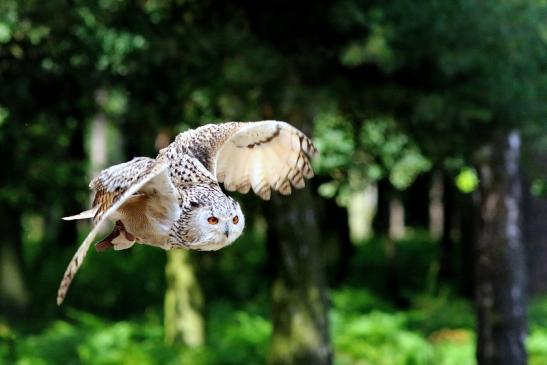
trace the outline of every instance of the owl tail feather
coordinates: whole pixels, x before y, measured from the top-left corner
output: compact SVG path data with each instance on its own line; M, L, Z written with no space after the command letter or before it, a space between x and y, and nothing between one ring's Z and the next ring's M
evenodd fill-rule
M87 210L76 215L64 217L61 219L66 220L74 220L85 219L89 219L93 218L95 214L95 210L93 209L89 209L91 210Z

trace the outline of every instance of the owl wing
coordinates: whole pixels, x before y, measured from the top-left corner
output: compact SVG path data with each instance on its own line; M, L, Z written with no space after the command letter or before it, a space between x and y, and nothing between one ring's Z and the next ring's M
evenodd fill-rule
M305 184L304 178L313 178L313 170L310 164L310 159L317 153L317 149L306 135L288 123L277 121L259 121L261 122L238 123L230 123L224 128L230 135L216 149L216 156L213 160L212 172L220 183L228 190L246 193L252 188L254 192L264 200L270 200L271 188L285 195L289 195L291 191L291 185L297 188L302 188Z
M140 157L104 170L90 182L90 187L96 191L91 210L72 217L66 217L71 219L89 218L93 215L94 226L71 260L58 289L57 302L58 306L63 302L71 282L82 263L90 246L93 242L96 235L107 218L111 215L123 204L136 194L149 191L171 197L173 201L177 201L177 194L169 176L168 165L164 163L157 163L154 159ZM167 209L174 209L179 206L175 204Z

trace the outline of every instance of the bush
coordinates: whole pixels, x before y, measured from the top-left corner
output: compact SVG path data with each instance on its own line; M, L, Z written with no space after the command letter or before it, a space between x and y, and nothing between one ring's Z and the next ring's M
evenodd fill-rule
M373 310L378 310L386 312L394 311L393 306L389 303L375 295L366 289L362 288L358 288L344 287L331 293L330 297L334 308L339 311L348 314L352 313L355 314L361 314L369 312Z
M241 311L236 311L225 305L216 305L209 319L209 336L206 347L193 349L182 346L176 347L165 346L163 339L163 328L159 315L151 315L145 318L128 321L111 322L81 311L69 311L70 321L54 321L40 333L28 336L14 332L5 325L0 325L0 363L14 363L18 365L74 364L93 365L150 365L253 364L265 364L271 330L271 324L267 319L259 315Z
M341 365L358 363L363 364L388 365L396 365L427 364L432 356L432 350L426 340L418 334L405 330L404 325L404 317L399 314L390 314L374 311L367 315L361 316L344 318L339 320L334 331L334 342L336 350L337 364Z
M470 302L461 298L453 297L447 293L443 293L438 296L423 295L413 298L413 307L407 312L409 328L420 331L424 335L428 336L436 331L447 329L461 329L474 330L475 326L475 314Z
M163 329L160 322L156 320L109 323L87 313L72 311L73 322L61 321L56 321L38 335L26 336L21 336L17 339L15 348L17 361L17 365L70 364L102 365L127 364L140 364L144 365L163 364L198 364L203 363L203 356L200 350L174 349L163 345Z
M474 338L472 330L473 314L469 302L446 297L434 298L423 297L415 300L417 308L406 312L396 312L390 306L367 291L347 288L332 293L331 326L335 351L335 360L337 365L355 364L372 365L474 365ZM383 308L382 312L373 308ZM451 314L456 317L451 319Z
M261 364L265 364L272 330L271 324L269 320L257 314L232 309L225 305L218 305L211 313L209 320L208 332L209 336L208 347L211 351L211 364L233 365L248 364L246 365Z

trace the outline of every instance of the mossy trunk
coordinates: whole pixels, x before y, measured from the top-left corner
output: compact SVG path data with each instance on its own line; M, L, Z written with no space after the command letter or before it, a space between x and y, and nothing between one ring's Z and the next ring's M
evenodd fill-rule
M316 219L316 209L313 198L309 190L295 191L290 198L274 196L268 210L268 244L270 255L273 280L272 285L272 311L273 331L269 361L269 365L304 365L309 364L318 365L331 364L332 358L328 327L326 299L319 248L320 231Z
M480 192L480 221L476 259L476 288L478 319L478 330L477 357L479 365L525 365L527 361L525 346L526 330L526 273L525 252L521 230L521 204L522 196L519 170L520 150L520 137L517 131L505 135L501 135L483 150L479 156Z
M189 252L185 250L172 250L167 253L167 259L166 271L167 285L164 308L164 317L165 339L166 343L171 345L178 344L182 344L193 347L202 345L204 341L204 324L201 312L203 301L202 293L199 285L196 279L189 255Z

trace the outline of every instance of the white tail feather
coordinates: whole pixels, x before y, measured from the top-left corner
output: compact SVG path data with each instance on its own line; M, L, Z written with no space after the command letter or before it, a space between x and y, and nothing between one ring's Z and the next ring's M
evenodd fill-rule
M76 215L64 217L61 219L66 220L74 220L85 219L89 219L93 218L95 214L95 210L90 209L92 210L87 210Z

